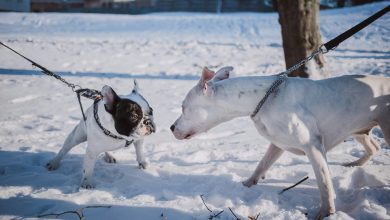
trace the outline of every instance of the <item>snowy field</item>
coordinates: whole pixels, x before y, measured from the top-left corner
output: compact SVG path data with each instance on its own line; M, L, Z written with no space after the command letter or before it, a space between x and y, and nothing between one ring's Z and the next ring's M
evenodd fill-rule
M66 79L83 87L98 89L110 84L120 95L131 91L134 77L138 80L142 93L154 109L157 132L145 140L145 150L150 166L145 170L138 170L133 147L121 149L113 153L117 160L117 164L107 164L101 156L97 161L94 174L95 190L80 189L81 170L86 144L76 147L64 158L58 170L49 172L44 166L59 150L66 136L82 118L75 94L55 79L42 75L27 62L4 48L0 47L0 139L0 219L36 219L38 215L68 211L94 205L103 205L112 207L84 209L85 219L185 220L190 219L208 219L210 214L199 197L202 195L210 209L216 212L225 210L218 218L222 220L235 219L228 208L242 219L259 215L259 219L312 219L319 209L319 194L312 169L306 157L285 153L268 172L265 179L252 188L245 187L240 183L250 176L269 144L265 139L259 136L249 118L237 118L191 140L177 141L168 128L180 114L182 101L186 93L197 81L203 65L214 69L226 65L235 66L235 76L276 74L284 69L283 51L277 13L246 13L226 14L176 13L162 13L134 16L126 15L72 14L44 13L40 14L14 13L0 13L0 40L28 57L53 71L62 73ZM364 167L342 167L342 163L355 160L364 154L362 147L350 138L327 154L337 196L336 201L337 213L328 219L390 219L390 148L385 144L379 129L374 129L375 137L381 144L381 151ZM328 72L333 76L348 74L365 74L390 76L390 17L389 13L326 55ZM389 4L385 2L352 8L321 11L321 30L324 43ZM307 175L311 178L299 186L279 196L279 191ZM61 219L79 219L74 213L57 217ZM83 100L85 107L92 101Z

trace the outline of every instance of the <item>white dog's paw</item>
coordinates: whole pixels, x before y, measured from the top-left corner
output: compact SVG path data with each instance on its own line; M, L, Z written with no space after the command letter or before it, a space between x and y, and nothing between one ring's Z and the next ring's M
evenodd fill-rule
M321 220L331 215L331 214L335 214L333 213L325 212L322 212L318 213L315 219L316 220Z
M321 208L321 210L317 215L315 219L317 220L321 220L335 213L335 208L333 207L331 208L324 208L326 209Z
M243 185L249 188L250 187L254 185L257 185L258 181L259 180L254 178L251 178L247 179L248 180L242 182Z
M84 179L81 185L81 187L87 189L92 189L96 187L91 183L91 182L86 179Z
M139 169L146 169L149 165L150 164L146 161L142 162L139 162L139 167L138 165Z
M55 161L56 160L52 160L46 164L46 168L50 171L56 170L59 166L59 162Z
M106 152L104 157L104 161L108 163L116 163L116 158L110 154Z

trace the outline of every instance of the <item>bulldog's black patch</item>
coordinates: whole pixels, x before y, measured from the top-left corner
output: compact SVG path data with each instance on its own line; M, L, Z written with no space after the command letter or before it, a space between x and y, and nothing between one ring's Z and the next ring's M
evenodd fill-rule
M114 120L115 124L115 128L118 133L123 135L128 136L135 131L135 130L143 117L143 115L142 108L135 102L131 100L127 99L120 99L119 101L115 103L112 113Z

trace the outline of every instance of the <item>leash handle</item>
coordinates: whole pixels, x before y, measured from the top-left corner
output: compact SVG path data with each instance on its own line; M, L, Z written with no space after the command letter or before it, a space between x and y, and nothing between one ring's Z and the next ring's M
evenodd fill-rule
M338 36L323 45L326 49L325 53L326 52L333 49L339 45L339 44L358 32L385 14L390 10L390 5L389 5L384 8L371 16L353 27Z

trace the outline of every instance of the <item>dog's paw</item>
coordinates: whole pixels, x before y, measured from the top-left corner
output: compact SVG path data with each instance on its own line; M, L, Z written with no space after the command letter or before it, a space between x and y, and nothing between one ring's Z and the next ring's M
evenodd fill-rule
M81 187L87 189L92 189L96 187L93 185L93 184L86 180L84 180L81 185Z
M140 168L138 169L146 169L149 165L150 164L146 161L142 162L140 162L138 167Z
M329 206L331 207L324 206L326 207L322 206L320 210L320 211L317 215L315 219L317 220L321 220L335 213L335 209L334 205Z
M335 211L322 211L318 213L315 219L316 220L321 220L335 213Z
M250 187L254 185L257 185L258 181L259 180L252 178L251 178L247 179L248 180L242 182L243 185L249 188Z
M50 171L56 170L59 166L59 162L53 161L53 160L51 161L46 164L46 168Z
M116 158L110 154L106 153L104 157L104 161L108 163L116 163Z

